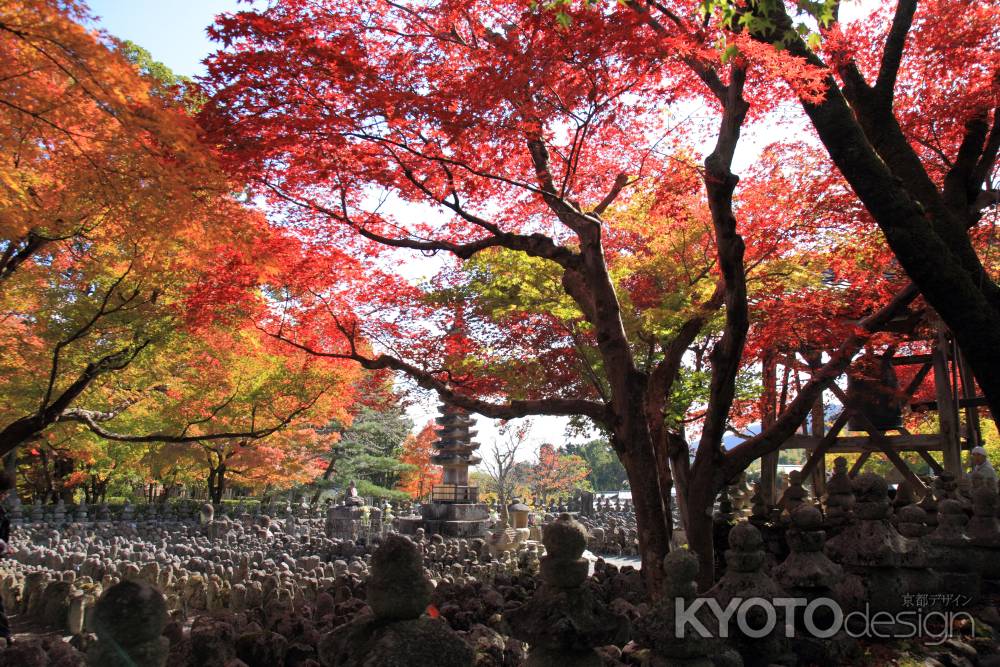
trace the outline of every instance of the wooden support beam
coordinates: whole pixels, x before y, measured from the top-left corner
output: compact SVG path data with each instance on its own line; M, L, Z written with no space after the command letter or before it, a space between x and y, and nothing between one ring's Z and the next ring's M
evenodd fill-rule
M762 430L766 429L773 424L776 418L778 397L777 386L777 368L776 355L772 352L767 352L764 357L762 365L762 379L763 391L760 399ZM760 491L768 505L774 505L777 501L777 486L779 451L773 451L764 455L761 459Z
M818 470L820 463L825 463L825 456L828 450L838 439L838 435L848 421L848 412L843 410L832 425L830 431L822 437L813 449L805 464L801 470L803 478L807 477L814 469ZM818 489L816 493L818 498L822 494Z
M825 456L817 457L809 474L803 469L803 479L811 478L813 495L818 498L824 496L826 492L826 475ZM813 406L810 419L812 434L815 437L825 438L825 408L822 391ZM835 434L831 441L835 439Z
M964 408L968 411L972 408L979 407L983 407L987 405L986 397L979 397L961 398L957 403L958 407ZM923 401L911 403L910 407L914 412L933 411L938 411L938 403L935 399L931 401Z
M865 463L871 455L871 451L866 451L861 454L849 471L849 477L854 478L864 465Z
M891 362L895 366L903 366L910 365L927 364L932 362L932 354L916 354L914 355L902 355L893 357Z
M904 395L906 399L911 399L934 365L931 363L925 363L904 390Z
M961 380L961 397L959 401L960 407L965 407L965 435L967 447L970 449L983 444L981 428L979 417L979 411L974 408L986 405L985 397L977 397L974 377L965 356L956 344L955 348L958 368ZM975 405L971 401L976 401Z
M877 446L894 466L910 484L915 494L919 497L923 497L927 491L925 486L922 482L899 455L897 450L886 436L878 430L863 412L856 410L852 414L862 424L869 435L871 442ZM850 402L842 389L833 383L830 388L843 400L844 405L850 407Z
M882 436L887 440L899 451L943 451L942 442L939 435L934 434L904 434L904 435ZM865 451L875 451L880 449L877 442L867 435L859 436L840 436L827 448L827 453L859 453ZM819 446L822 439L795 433L782 445L782 449L803 449L811 452Z
M936 475L940 475L944 470L940 463L935 459L925 450L919 450L918 453L934 472Z
M773 505L777 503L777 487L778 473L779 451L773 451L766 454L761 457L761 491L768 505Z
M889 444L881 448L882 452L910 484L915 494L919 497L924 497L927 493L927 488L919 478L902 458L896 449Z

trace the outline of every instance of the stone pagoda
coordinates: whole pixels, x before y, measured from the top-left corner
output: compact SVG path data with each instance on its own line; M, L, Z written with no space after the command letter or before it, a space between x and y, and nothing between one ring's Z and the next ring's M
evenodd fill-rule
M433 487L430 503L422 505L419 524L429 534L439 534L450 537L481 537L485 535L489 526L489 513L487 505L478 501L478 487L469 485L469 468L479 463L482 459L475 453L480 445L472 440L476 433L472 427L476 424L466 411L443 402L440 408L441 414L436 418L438 439L434 444L435 452L430 458L430 462L443 467L443 482ZM418 522L400 522L400 531L408 533L416 529Z
M471 439L478 433L472 428L476 422L463 410L443 402L440 407L441 414L436 418L438 439L433 445L437 452L430 457L430 462L443 468L443 482L433 488L433 501L474 503L478 502L478 487L469 486L469 467L478 464L482 459L474 452L479 448L479 444Z

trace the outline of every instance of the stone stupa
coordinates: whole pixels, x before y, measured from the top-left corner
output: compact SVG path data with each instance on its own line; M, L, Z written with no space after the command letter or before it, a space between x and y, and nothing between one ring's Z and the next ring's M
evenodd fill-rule
M440 407L441 414L436 418L438 438L434 444L435 452L430 458L430 462L443 468L443 481L432 489L431 502L421 506L421 519L400 522L400 532L411 533L418 527L423 527L427 534L438 534L448 537L483 537L486 533L490 523L488 505L479 502L477 486L469 484L469 468L479 463L482 459L475 453L480 444L471 439L477 434L473 427L475 422L465 410L443 402Z

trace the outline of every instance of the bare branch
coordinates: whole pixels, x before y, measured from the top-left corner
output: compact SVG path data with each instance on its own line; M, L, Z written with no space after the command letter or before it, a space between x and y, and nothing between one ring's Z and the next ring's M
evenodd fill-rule
M367 239L392 247L416 250L424 252L449 252L462 259L469 259L477 253L489 248L502 247L523 252L531 256L548 259L562 266L577 266L578 256L571 250L557 244L547 236L538 233L529 235L506 233L494 227L495 231L492 235L476 241L460 244L442 240L425 240L393 238L372 231L350 219L344 211L338 211L314 201L290 195L272 183L264 183L278 197L296 206L317 211L349 226ZM487 228L488 222L479 220L476 224ZM455 207L446 202L439 202L457 211Z

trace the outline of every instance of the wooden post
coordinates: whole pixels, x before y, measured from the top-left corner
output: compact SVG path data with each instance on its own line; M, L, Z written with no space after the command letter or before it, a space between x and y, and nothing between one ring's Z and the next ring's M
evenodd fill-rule
M761 413L762 417L761 430L765 430L773 424L775 419L777 395L777 365L773 351L765 355L762 366L762 378L763 390L761 398ZM761 492L768 505L774 505L777 501L776 493L777 485L777 473L779 457L779 449L764 455L761 459L761 477L760 486Z
M816 460L811 474L814 497L818 499L823 497L826 492L826 478L825 453L822 453ZM825 409L822 391L813 406L811 416L812 436L822 438L825 434Z
M846 424L848 419L848 412L845 408L840 414L832 425L830 431L826 433L814 449L807 460L801 471L803 476L811 475L817 467L823 465L825 468L825 457L826 453L835 443L840 432ZM824 486L822 494L825 494L825 476L824 479ZM817 498L821 497L820 492L817 492Z
M965 405L966 448L970 449L982 445L983 441L978 408L974 403L976 396L976 389L973 375L966 359L960 348L955 344L956 361L961 379L961 396Z
M854 478L864 465L871 456L871 451L866 451L861 453L859 457L851 468L849 472L849 477Z
M949 343L947 332L943 324L939 323L933 354L934 378L944 465L945 470L957 476L963 474L955 405L953 399L953 389L951 385L948 358Z

